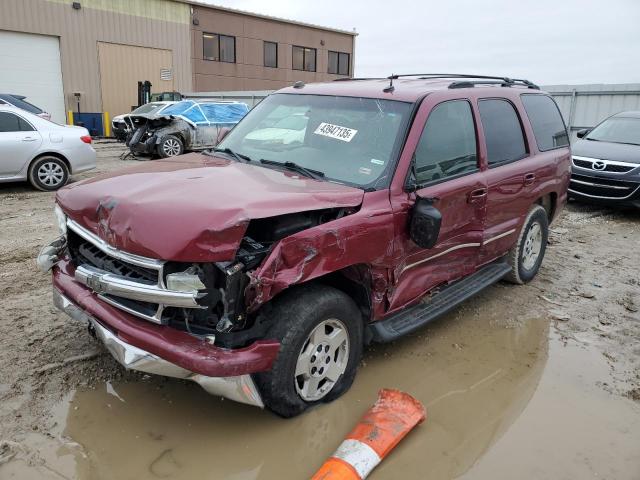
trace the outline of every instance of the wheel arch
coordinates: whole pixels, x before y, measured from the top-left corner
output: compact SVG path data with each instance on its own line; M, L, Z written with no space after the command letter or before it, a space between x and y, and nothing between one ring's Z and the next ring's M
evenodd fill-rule
M29 163L27 168L27 172L29 171L34 163L40 159L48 156L57 158L64 162L67 168L70 175L74 174L73 173L71 165L68 159L62 154L58 152L52 151L47 151L45 152L41 152L36 155Z
M541 205L545 209L549 223L551 223L555 216L557 209L557 200L558 196L556 192L550 192L538 198L535 203Z

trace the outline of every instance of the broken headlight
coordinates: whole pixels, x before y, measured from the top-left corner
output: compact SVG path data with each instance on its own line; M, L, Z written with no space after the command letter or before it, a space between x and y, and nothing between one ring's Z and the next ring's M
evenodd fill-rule
M57 203L54 208L54 211L56 219L56 225L61 236L65 236L67 232L67 217Z
M171 273L166 276L166 286L169 290L185 292L198 292L198 291L206 288L199 276L196 274L194 269L190 268L183 272Z

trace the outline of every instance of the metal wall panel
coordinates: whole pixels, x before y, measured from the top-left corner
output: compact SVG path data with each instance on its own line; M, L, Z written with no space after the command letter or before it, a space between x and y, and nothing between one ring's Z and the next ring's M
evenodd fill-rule
M81 92L81 110L87 112L102 112L102 106L97 42L106 42L163 49L172 51L174 86L177 90L191 91L190 33L190 5L168 0L139 0L133 1L81 0L81 10L74 10L70 1L54 0L0 0L0 30L45 34L59 37L66 109L76 110L74 92ZM137 83L133 84L127 79L114 86L126 93L127 99L131 92L137 94Z
M174 91L173 80L161 80L161 71L166 69L172 73L172 52L167 50L108 43L98 41L98 49L100 74L100 82L103 110L110 112L114 115L129 112L137 102L137 81L148 80L152 83L154 92ZM136 89L122 89L121 84L128 85L135 85Z
M640 84L588 84L586 85L553 85L541 87L554 97L571 132L572 142L576 139L577 130L593 127L609 116L623 111L640 110Z

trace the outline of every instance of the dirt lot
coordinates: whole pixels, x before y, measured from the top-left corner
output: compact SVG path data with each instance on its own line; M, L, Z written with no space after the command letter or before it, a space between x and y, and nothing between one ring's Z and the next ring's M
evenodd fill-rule
M179 381L124 372L83 327L56 311L51 303L50 279L36 270L34 260L40 246L55 236L52 209L53 194L35 192L25 185L0 185L0 478L71 478L94 479L190 478L261 479L308 478L337 446L382 387L401 388L418 397L428 408L428 421L411 434L370 477L376 479L408 478L413 479L589 478L640 479L640 212L627 212L570 204L553 228L541 274L528 286L496 285L420 333L389 345L369 349L353 388L343 398L292 420L282 420L266 412L208 396L196 386ZM132 163L119 160L121 146L98 143L99 171L109 171Z

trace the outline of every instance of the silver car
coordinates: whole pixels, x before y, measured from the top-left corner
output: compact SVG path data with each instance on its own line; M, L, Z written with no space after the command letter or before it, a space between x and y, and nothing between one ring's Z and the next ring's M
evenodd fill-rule
M60 125L15 107L0 104L0 182L28 181L36 188L47 191L55 190L65 185L71 175L96 168L96 153L91 144L92 140L87 129L83 127Z

